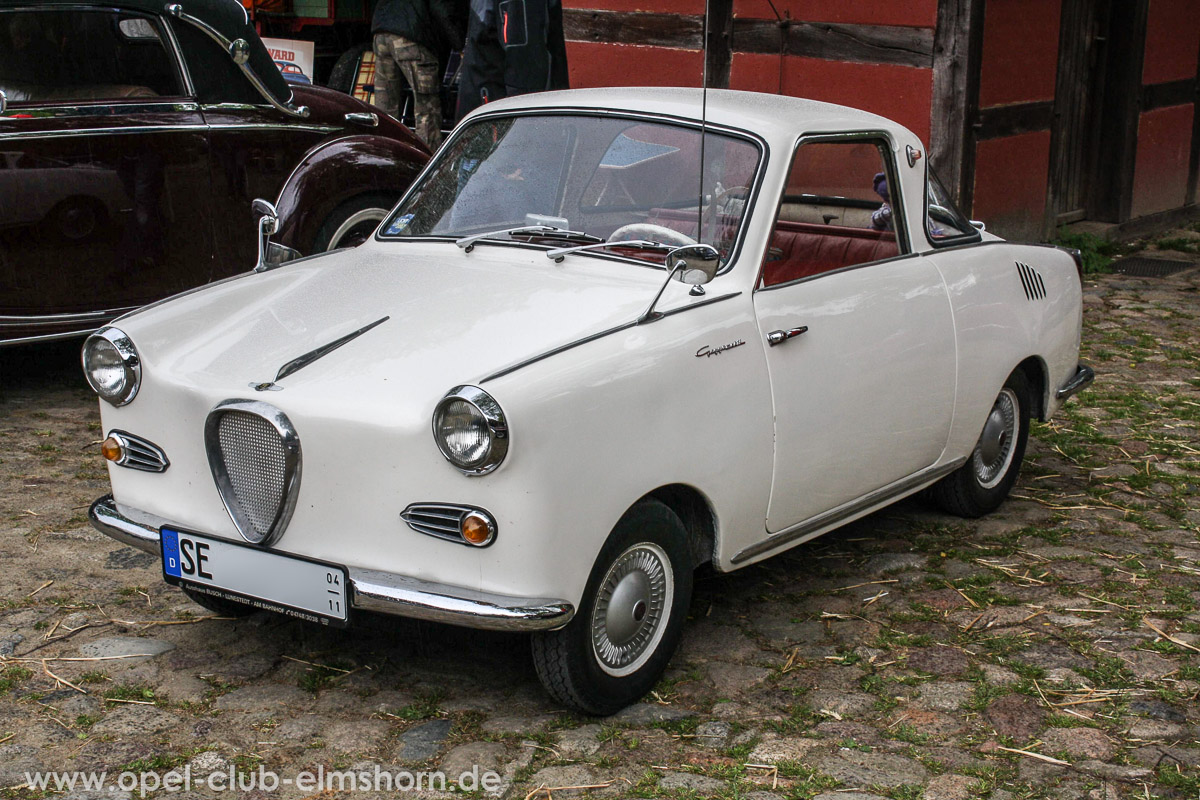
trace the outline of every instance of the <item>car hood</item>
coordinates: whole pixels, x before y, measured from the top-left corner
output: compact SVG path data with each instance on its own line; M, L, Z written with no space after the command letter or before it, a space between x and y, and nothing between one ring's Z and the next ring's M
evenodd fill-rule
M362 247L305 260L263 273L240 276L147 308L116 323L138 347L145 374L156 380L243 395L253 394L252 384L275 382L287 394L339 395L355 404L376 397L395 402L402 395L439 396L456 385L474 383L497 371L606 329L633 321L647 305L665 277L663 271L581 255L555 265L541 250L482 244L469 254L448 243L370 243ZM288 375L277 379L280 368L374 323L378 324ZM686 287L673 283L662 306L686 300Z

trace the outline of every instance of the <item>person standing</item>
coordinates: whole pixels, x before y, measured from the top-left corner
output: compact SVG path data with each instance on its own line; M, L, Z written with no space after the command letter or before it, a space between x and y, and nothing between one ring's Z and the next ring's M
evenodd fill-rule
M461 120L466 114L481 105L504 97L539 91L569 88L561 0L470 0L470 11L457 106L457 119Z
M442 118L440 93L442 65L448 60L450 51L463 46L466 30L466 0L379 0L372 19L373 47L376 63L374 104L393 117L399 117L400 73L404 76L414 95L415 134L433 150L441 143Z

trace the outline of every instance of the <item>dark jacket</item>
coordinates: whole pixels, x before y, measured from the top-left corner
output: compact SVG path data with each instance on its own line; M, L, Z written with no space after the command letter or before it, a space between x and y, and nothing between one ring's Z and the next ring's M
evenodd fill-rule
M569 88L561 0L471 0L467 37L458 96L457 119L461 118L479 105L504 97L539 91Z
M395 34L429 48L444 62L448 57L451 50L463 49L467 28L468 0L380 0L375 9L372 21L372 33L386 32Z

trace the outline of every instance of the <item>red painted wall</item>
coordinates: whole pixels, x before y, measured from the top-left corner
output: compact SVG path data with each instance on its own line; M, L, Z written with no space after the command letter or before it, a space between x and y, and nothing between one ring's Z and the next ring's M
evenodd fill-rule
M1136 167L1134 173L1132 215L1136 217L1178 207L1184 205L1190 159L1190 147L1192 131L1193 106L1185 105L1154 110L1141 115L1139 125Z
M564 8L573 9L590 9L635 12L668 13L696 15L703 16L706 8L705 0L563 0L562 4Z
M587 88L609 86L684 86L699 87L702 83L704 60L702 51L660 47L567 41L567 54L569 80L572 88Z
M990 0L986 5L981 59L980 106L985 107L1054 99L1055 94L1061 5L1060 0Z
M734 17L775 20L780 17L799 21L925 27L936 26L937 0L889 0L836 0L773 0L775 11L767 0L734 0Z
M1200 9L1195 0L1151 0L1147 24L1147 35L1143 71L1143 83L1148 84L1195 78L1197 73L1197 56L1200 51Z
M926 143L929 139L932 86L932 70L912 67L828 61L796 56L783 56L782 69L779 55L734 53L732 62L730 88L788 95L848 105L888 117L908 127Z
M1040 239L1047 191L1050 143L1050 133L1045 131L979 142L976 148L976 168L972 217L981 220L1007 238L1034 240Z

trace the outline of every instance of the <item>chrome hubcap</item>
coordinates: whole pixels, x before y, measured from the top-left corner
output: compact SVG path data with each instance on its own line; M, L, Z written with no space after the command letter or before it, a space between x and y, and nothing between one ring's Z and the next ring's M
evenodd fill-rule
M990 489L1000 483L1013 459L1019 424L1019 405L1015 393L1006 387L998 396L984 426L982 434L973 454L973 464L976 477L983 488Z
M673 600L674 587L669 558L659 545L643 543L629 548L617 558L600 584L591 622L593 648L601 668L608 674L619 677L630 674L640 668L652 655L665 630L666 619Z

